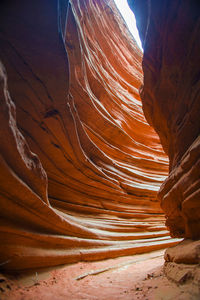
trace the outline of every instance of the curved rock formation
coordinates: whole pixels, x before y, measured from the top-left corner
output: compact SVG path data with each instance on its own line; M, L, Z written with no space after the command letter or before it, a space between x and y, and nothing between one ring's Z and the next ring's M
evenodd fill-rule
M168 171L168 160L162 149L158 137L144 119L138 89L142 83L141 53L128 31L112 1L99 1L73 0L68 7L66 1L46 0L24 1L17 2L11 1L1 1L0 33L1 37L0 48L1 58L8 76L8 85L3 65L1 68L1 173L0 191L1 195L0 210L1 219L0 236L0 266L6 270L21 269L54 265L84 260L93 260L143 252L161 248L177 242L170 238L164 224L164 217L156 197L157 192Z
M199 75L200 65L199 53L200 45L200 19L199 15L200 5L198 1L172 1L166 0L159 3L155 1L130 1L129 2L138 17L138 24L143 42L144 48L143 68L144 72L144 85L142 93L143 107L148 122L153 125L160 137L162 145L169 157L170 172L159 193L162 208L166 214L167 219L166 223L170 230L172 236L194 239L200 239L200 204L199 200L200 196L200 124L199 120L200 104L199 98L200 86L200 79Z
M166 215L166 224L172 236L186 238L181 243L165 251L165 259L164 272L167 278L180 286L184 284L185 291L190 292L186 298L199 299L200 293L200 200L200 124L199 120L200 106L200 60L199 56L200 42L200 3L196 1L150 1L129 0L130 5L136 13L137 22L143 42L144 52L143 64L144 76L144 86L141 93L144 112L149 123L153 125L160 137L163 147L169 158L169 175L161 187L159 194L161 205Z

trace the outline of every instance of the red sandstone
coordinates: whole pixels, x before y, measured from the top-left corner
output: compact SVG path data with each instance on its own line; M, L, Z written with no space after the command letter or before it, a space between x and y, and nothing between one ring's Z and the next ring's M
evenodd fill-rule
M1 12L1 59L6 69L8 80L4 71L1 82L2 105L2 133L1 192L2 196L1 207L2 218L0 255L3 268L9 270L55 265L83 260L93 260L145 252L155 249L159 249L175 243L169 236L164 225L164 217L156 197L157 191L167 174L168 160L153 129L147 123L143 115L138 89L142 83L141 52L127 30L112 1L71 1L66 20L65 7L61 7L57 13L56 1L23 1L17 4L3 4ZM58 15L60 16L60 28L56 28Z
M2 1L0 16L0 50L2 63L0 67L1 122L0 135L0 191L1 195L0 208L1 219L0 236L0 266L5 271L43 267L81 261L96 260L140 253L163 248L177 243L176 237L189 239L166 252L165 273L176 282L174 268L178 272L192 264L190 272L195 282L199 282L198 276L200 224L199 184L200 173L199 162L200 140L199 114L200 110L199 93L199 28L199 6L198 2L162 1L128 1L135 12L144 48L144 58L132 37L131 37L112 0L95 0L49 1L22 1L18 3ZM165 225L165 216L167 226L173 239L171 239ZM149 124L155 128L158 136Z

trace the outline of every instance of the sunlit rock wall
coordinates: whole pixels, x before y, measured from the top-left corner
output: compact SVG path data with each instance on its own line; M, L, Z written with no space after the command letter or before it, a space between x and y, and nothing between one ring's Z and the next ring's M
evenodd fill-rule
M1 92L1 125L0 192L1 196L0 207L0 266L4 269L22 269L54 265L85 260L93 260L144 252L165 247L176 242L168 234L164 225L164 217L156 197L157 192L168 171L168 160L162 149L157 136L144 118L138 91L142 81L142 72L141 65L142 55L126 28L112 1L102 0L75 0L67 7L67 1L46 0L18 1L2 1L0 12L0 57L2 62L0 84Z
M144 48L143 71L144 69L144 87L141 93L145 115L149 123L153 125L160 137L163 146L169 157L170 171L169 176L160 189L159 196L162 207L166 215L167 219L166 223L170 230L172 236L194 239L200 239L200 118L200 57L199 53L200 47L200 1L149 1L129 0L130 5L135 12L138 25Z

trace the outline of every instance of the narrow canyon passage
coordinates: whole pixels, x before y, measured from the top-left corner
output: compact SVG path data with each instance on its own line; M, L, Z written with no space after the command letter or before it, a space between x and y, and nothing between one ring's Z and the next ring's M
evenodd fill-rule
M18 274L32 270L38 275L41 268L55 268L66 265L63 269L57 269L55 283L51 285L53 273L49 273L47 281L35 282L31 289L32 294L40 292L41 300L48 287L58 293L64 283L61 277L69 275L69 285L73 286L75 299L79 299L79 282L83 293L87 287L84 283L91 280L92 294L87 294L85 299L106 299L106 293L92 298L96 292L96 287L107 286L107 272L112 277L110 291L118 287L109 299L124 299L152 297L152 290L145 284L161 279L168 286L168 278L175 283L170 299L179 295L181 300L198 297L200 284L199 268L200 258L199 250L200 220L200 171L199 164L200 142L199 135L200 91L199 76L200 64L199 60L200 34L199 3L164 0L157 5L155 1L128 1L131 8L135 13L144 51L144 56L129 31L113 0L20 0L20 2L4 1L0 2L0 122L0 268L2 273ZM32 295L24 287L18 289L16 280L2 277L1 297L14 293L18 299ZM77 277L86 271L100 268L109 268L98 275L91 274L79 280L70 277L71 272ZM125 278L131 277L131 272L138 287L131 281L128 287L124 290ZM153 253L169 247L164 256L152 257ZM175 284L185 284L182 297L182 287L176 288ZM110 267L121 262L128 266ZM129 263L131 257L140 261ZM158 275L151 276L151 271ZM121 287L119 282L124 277ZM180 238L184 239L179 245Z
M20 5L9 2L2 4L1 16L1 57L4 65L1 69L3 103L1 136L3 141L1 145L2 160L1 191L2 196L1 207L2 225L0 231L2 243L0 250L2 267L6 270L14 270L45 267L84 260L94 260L140 253L163 248L175 244L177 240L171 238L164 224L165 219L157 197L157 192L168 171L168 159L153 128L149 126L144 117L138 89L142 83L142 54L128 30L113 1L60 1L38 1L21 1Z

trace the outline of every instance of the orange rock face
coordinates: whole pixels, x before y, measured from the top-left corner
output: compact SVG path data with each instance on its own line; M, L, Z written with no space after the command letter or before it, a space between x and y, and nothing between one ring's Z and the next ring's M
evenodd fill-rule
M199 96L200 88L200 76L199 78L200 62L199 52L200 46L200 29L199 31L200 20L199 15L200 5L198 1L147 1L130 1L129 2L136 14L138 25L143 42L144 48L143 71L144 69L144 87L142 93L143 106L146 117L149 123L153 125L160 137L163 147L169 157L170 171L169 176L161 187L159 194L161 205L166 215L167 219L166 223L170 230L172 236L194 239L200 239L200 135L200 124L199 120L200 106Z
M54 265L83 260L93 260L143 252L165 247L176 242L168 234L164 225L164 217L156 197L157 191L168 173L168 161L157 136L144 118L138 89L142 83L141 53L127 30L112 1L76 1L72 1L70 6L61 1L27 1L1 3L0 32L1 36L0 49L1 59L5 68L1 65L0 91L1 95L1 130L0 191L1 195L0 210L1 219L0 236L0 266L5 269L22 269Z

